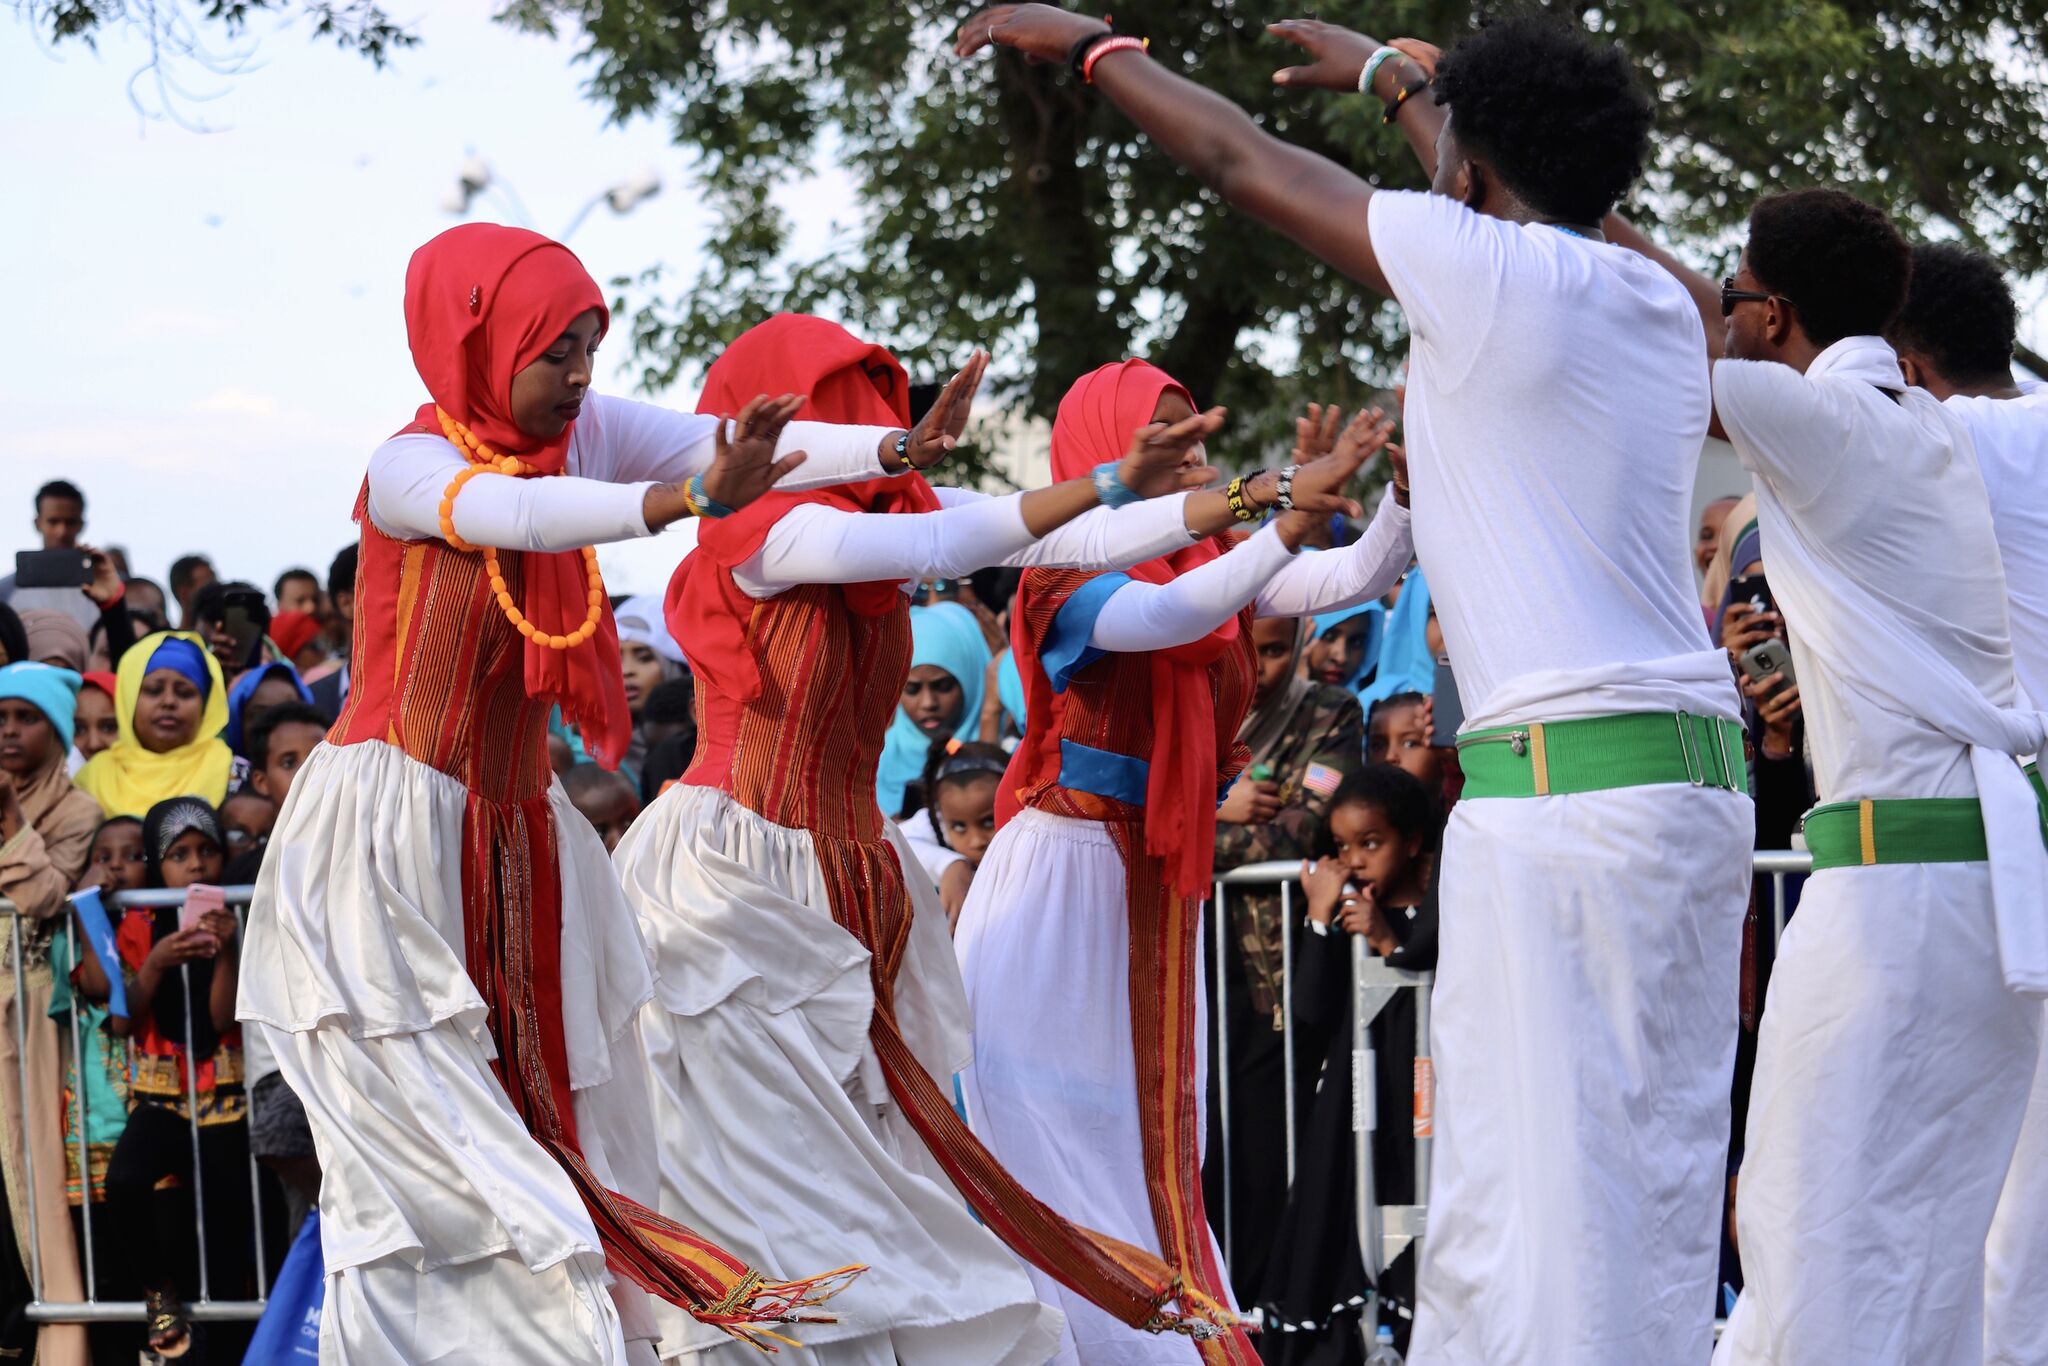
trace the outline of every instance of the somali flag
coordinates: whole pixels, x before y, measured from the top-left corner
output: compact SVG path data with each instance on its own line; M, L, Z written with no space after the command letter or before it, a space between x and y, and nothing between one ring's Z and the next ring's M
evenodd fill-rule
M128 1014L121 964L113 928L99 888L90 888L74 894L69 898L90 945L110 985L110 995L106 1006L110 1014L126 1019Z

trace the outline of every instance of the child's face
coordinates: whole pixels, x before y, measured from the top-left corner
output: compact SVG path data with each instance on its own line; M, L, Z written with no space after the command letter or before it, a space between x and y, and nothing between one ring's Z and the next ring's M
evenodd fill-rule
M1418 703L1383 709L1377 717L1369 740L1368 757L1373 761L1393 764L1414 776L1431 792L1440 791L1443 780L1443 757L1432 745L1424 707Z
M110 891L134 891L144 889L148 872L140 825L125 822L102 830L96 837L89 856L88 877L97 872L96 885Z
M0 770L17 777L33 774L47 764L60 747L56 731L40 708L24 700L9 698L0 701Z
M89 685L81 688L78 697L74 728L74 742L80 754L89 759L116 742L120 735L113 699L98 687Z
M995 802L998 783L994 774L978 776L967 782L947 782L939 785L936 802L940 831L947 846L977 869L995 832Z
M661 657L651 647L643 643L628 641L621 644L621 665L625 695L630 711L637 713L650 693L665 679Z
M1295 661L1295 639L1301 623L1291 618L1259 618L1253 625L1253 639L1257 654L1258 679L1256 689L1256 701L1263 702L1283 684Z
M201 830L187 830L176 839L163 857L161 867L164 886L169 889L181 889L200 883L217 883L224 864L224 855L220 847Z
M239 793L225 800L219 811L229 841L229 853L242 854L267 839L274 824L278 807L266 797L253 793Z
M281 806L289 792L296 773L313 749L324 739L325 733L320 727L309 722L293 722L277 726L271 733L263 767L252 772L251 783L256 791Z
M578 794L571 801L599 834L607 853L613 852L640 812L640 804L637 796L628 784L621 780Z
M1307 675L1313 681L1332 686L1343 686L1359 669L1362 664L1368 628L1368 619L1364 615L1352 617L1312 640L1305 653Z
M928 739L937 740L955 733L962 719L965 699L961 684L950 672L933 665L919 665L910 670L902 691L900 708Z
M1330 811L1329 822L1338 857L1354 884L1371 890L1377 898L1400 886L1420 850L1420 839L1402 837L1377 805L1349 803Z

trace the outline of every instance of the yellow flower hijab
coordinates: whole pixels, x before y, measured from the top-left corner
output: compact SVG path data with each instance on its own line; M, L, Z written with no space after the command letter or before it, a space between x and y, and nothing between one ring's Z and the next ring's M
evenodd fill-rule
M96 799L107 816L143 817L157 801L192 794L217 807L226 796L232 765L232 751L219 737L228 720L227 689L218 663L198 635L166 631L148 636L124 653L118 667L116 702L119 739L88 762L75 777L74 783ZM145 675L159 668L173 668L201 686L205 696L197 740L162 754L147 750L135 736L134 717Z

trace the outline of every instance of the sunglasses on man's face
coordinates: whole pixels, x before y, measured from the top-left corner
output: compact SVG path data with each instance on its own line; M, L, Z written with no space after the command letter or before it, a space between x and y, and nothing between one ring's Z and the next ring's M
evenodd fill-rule
M1745 302L1766 302L1777 296L1770 293L1740 289L1736 285L1733 277L1727 277L1721 284L1721 312L1724 317L1730 316L1738 303Z

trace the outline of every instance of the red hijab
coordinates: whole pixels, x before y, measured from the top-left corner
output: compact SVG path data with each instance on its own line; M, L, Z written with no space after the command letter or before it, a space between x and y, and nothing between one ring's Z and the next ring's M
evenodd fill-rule
M687 643L693 670L727 693L749 700L759 695L762 681L744 629L754 603L733 581L730 570L756 554L776 521L793 507L812 502L857 513L924 512L939 510L937 498L921 475L914 473L797 492L772 492L729 516L702 524L697 549L675 571L665 603L665 616L676 639ZM777 314L736 338L708 371L697 411L730 416L759 394L798 393L809 397L798 418L832 423L910 428L908 374L883 347L862 342L836 323L810 315ZM841 590L851 610L865 616L881 616L905 602L900 580L844 585Z
M441 233L414 253L407 270L404 309L411 355L433 401L421 406L406 430L442 435L437 406L495 451L517 457L546 476L565 468L574 423L547 443L520 430L511 415L512 378L548 350L576 318L595 308L605 329L610 317L598 285L568 248L534 232L491 224L465 224ZM596 633L583 645L560 651L529 641L524 648L525 687L530 697L554 699L577 724L587 747L606 768L615 768L629 743L631 723L623 689L616 627L607 601ZM588 609L586 576L581 552L524 552L523 614L544 633L568 635L583 623Z
M1236 617L1199 639L1171 649L1148 652L1155 706L1145 819L1147 852L1165 859L1171 884L1188 895L1206 896L1213 862L1217 772L1217 717L1208 669L1240 636ZM1173 392L1195 407L1187 389L1148 362L1134 359L1101 367L1077 381L1060 402L1051 437L1051 475L1055 481L1086 477L1100 464L1122 458L1138 429L1150 423L1162 396ZM1058 776L1060 713L1064 698L1054 693L1033 641L1022 628L1026 613L1013 610L1013 649L1025 687L1031 734L1020 744L999 795L1004 820L1015 811L1018 790ZM1223 540L1213 537L1125 571L1133 580L1160 585L1223 554Z

